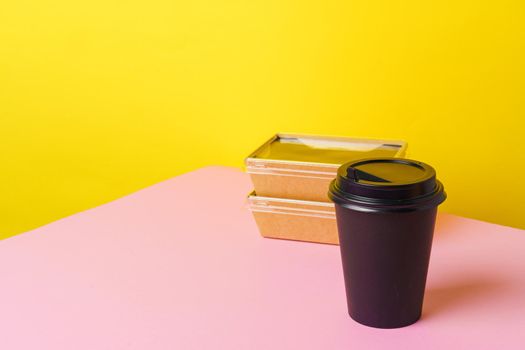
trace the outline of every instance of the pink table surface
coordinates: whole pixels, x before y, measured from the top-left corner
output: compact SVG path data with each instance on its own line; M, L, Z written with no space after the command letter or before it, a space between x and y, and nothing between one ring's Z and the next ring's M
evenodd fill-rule
M525 349L525 231L444 214L439 216L431 263L422 319L411 327L389 330L368 328L352 321L347 314L338 246L265 239L260 237L255 224L245 205L245 196L251 189L249 178L238 170L224 167L209 167L161 183L116 201L64 219L33 231L0 242L0 349L51 349L55 350L104 349L448 349Z

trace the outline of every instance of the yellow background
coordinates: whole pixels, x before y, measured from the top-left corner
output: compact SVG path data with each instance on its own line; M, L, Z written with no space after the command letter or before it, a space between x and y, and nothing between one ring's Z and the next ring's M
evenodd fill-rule
M297 1L281 0L247 1L207 0L173 1L159 0L137 1L94 0L86 2L58 0L20 0L3 2L0 19L0 238L12 235L121 196L154 183L208 164L241 166L243 157L277 131L286 131L407 140L411 157L433 164L450 197L442 207L445 211L525 229L525 159L524 152L525 80L525 10L523 1Z

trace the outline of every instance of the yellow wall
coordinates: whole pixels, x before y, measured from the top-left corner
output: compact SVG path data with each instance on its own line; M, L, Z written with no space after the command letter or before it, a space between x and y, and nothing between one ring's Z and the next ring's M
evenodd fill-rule
M203 0L175 1L171 0L117 1L16 0L3 2L0 17L0 237L6 237L121 196L148 185L207 164L242 165L242 158L276 131L287 131L382 138L400 138L409 142L409 156L435 165L450 197L442 209L470 217L525 228L524 144L525 88L525 10L523 1L304 1L275 0L253 1Z

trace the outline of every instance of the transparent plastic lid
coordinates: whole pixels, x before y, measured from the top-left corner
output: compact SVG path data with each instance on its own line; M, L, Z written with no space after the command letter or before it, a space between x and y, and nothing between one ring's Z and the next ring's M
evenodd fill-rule
M255 212L262 212L276 214L296 215L301 216L326 218L331 219L335 219L335 210L334 203L297 200L282 198L276 198L257 196L254 191L247 197L247 206L250 211Z
M386 143L382 141L373 140L330 137L323 137L292 135L285 135L279 134L275 139L252 155L252 158L271 160L280 160L321 163L340 164L359 159L375 157L395 157L404 147L404 142L398 142Z

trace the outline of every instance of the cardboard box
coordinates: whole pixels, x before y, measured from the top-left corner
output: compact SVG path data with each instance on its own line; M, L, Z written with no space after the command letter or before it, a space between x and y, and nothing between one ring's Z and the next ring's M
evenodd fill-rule
M249 209L251 210L261 234L264 237L332 244L338 244L338 237L334 206L332 203L265 197L257 196L253 191L248 198Z
M402 141L361 139L357 138L333 137L291 134L277 134L265 143L245 159L246 170L250 175L257 195L266 197L329 202L327 195L328 188L331 181L336 176L337 170L341 164L354 160L375 157L403 157L406 149L406 143Z

